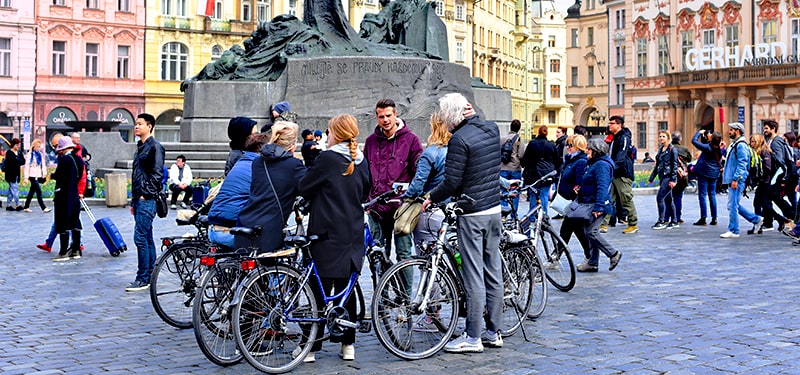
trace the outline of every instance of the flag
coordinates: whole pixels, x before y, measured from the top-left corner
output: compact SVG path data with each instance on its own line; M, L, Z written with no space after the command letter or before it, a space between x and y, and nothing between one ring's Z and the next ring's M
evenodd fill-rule
M214 14L215 0L198 0L197 5L197 15L203 15L211 17Z

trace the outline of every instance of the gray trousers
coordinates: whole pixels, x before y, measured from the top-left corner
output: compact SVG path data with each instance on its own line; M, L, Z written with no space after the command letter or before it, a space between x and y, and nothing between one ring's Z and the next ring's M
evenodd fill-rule
M466 332L470 337L479 338L482 330L482 320L484 316L484 307L487 312L485 318L487 330L498 331L502 323L502 309L504 290L502 275L501 256L499 246L501 235L501 214L469 216L459 216L457 224L458 244L462 261L462 273L466 291L467 303Z

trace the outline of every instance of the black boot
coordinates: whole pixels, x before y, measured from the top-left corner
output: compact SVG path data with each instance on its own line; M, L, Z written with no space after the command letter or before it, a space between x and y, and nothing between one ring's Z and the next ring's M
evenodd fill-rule
M712 217L710 224L711 225L717 225L717 219L716 217Z
M82 256L82 250L80 249L81 243L81 230L72 230L72 247L70 251L70 259L80 259Z
M66 232L59 234L60 246L60 250L57 256L51 259L54 261L66 261L70 259L69 236L70 235Z
M695 225L702 226L706 225L706 218L704 217L702 217L694 223L692 224Z

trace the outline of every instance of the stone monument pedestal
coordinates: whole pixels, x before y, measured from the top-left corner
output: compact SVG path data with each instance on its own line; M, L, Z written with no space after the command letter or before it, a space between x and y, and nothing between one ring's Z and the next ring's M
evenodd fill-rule
M292 111L298 114L297 121L301 129L326 129L330 118L343 113L351 114L358 119L360 130L359 141L363 142L375 127L375 104L379 99L388 98L396 101L398 116L408 122L411 128L424 143L429 134L429 118L438 108L438 99L446 94L455 92L463 94L476 108L479 114L483 114L472 90L469 69L463 66L447 62L419 58L355 56L341 57L290 59L284 72L278 80L266 82L246 81L195 81L188 83L185 93L184 114L181 124L181 142L224 142L228 141L226 130L230 117L246 116L258 121L260 127L269 116L270 105L284 100L290 103ZM494 109L492 113L507 112L505 118L482 118L495 121L510 121L511 113L510 93L496 89L502 103L508 103L505 111Z

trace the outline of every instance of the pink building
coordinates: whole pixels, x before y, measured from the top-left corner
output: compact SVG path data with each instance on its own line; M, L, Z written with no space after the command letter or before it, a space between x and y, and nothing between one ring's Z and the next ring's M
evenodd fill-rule
M30 0L0 0L0 36L0 133L9 140L13 137L19 137L27 131L26 146L30 143L30 135L33 130L31 126L22 126L30 123L31 116L33 109L35 78L36 50L36 40L35 9L34 2Z
M38 29L37 39L36 90L34 94L33 123L37 136L50 138L55 132L70 131L74 128L64 124L68 121L81 121L79 128L108 127L111 121L119 124L114 129L119 129L127 140L127 133L131 132L136 114L144 112L144 50L145 0L42 0L36 2Z

